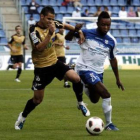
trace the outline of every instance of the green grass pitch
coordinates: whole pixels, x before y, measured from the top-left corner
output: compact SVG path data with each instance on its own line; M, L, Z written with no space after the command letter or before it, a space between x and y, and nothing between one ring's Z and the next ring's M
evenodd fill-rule
M68 89L63 88L63 81L59 82L56 78L46 89L45 92L45 96L43 101L27 118L24 126L22 130L18 131L14 129L14 124L19 114L23 109L28 99L30 99L33 95L33 93L30 88L31 88L33 76L33 71L23 71L21 77L21 83L16 83L14 80L17 71L0 71L0 128L0 140L64 140L126 140L140 140L140 70L134 70L131 71L127 70L121 70L120 73L121 80L125 87L125 91L122 92L116 85L114 76L112 70L106 70L104 76L104 83L112 96L113 115L112 116L113 123L121 130L116 132L108 131L103 131L102 135L96 136L90 136L85 129L86 120L90 117L84 117L81 112L77 108L77 104L75 96L72 88ZM103 100L101 100L96 104L92 104L84 93L84 100L88 105L91 112L91 116L96 116L101 117L104 121L101 104Z

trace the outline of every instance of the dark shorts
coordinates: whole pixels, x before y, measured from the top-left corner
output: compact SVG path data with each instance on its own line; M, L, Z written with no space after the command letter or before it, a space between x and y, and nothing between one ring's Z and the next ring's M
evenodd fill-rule
M59 61L60 61L64 63L66 63L66 58L64 57L57 57Z
M60 80L62 80L64 77L65 73L69 70L71 69L66 65L60 61L58 60L56 64L54 65L42 68L35 68L34 73L34 78L32 88L32 90L41 90L45 88L48 84L50 84L55 77Z
M11 59L10 57L11 63L15 64L16 63L22 62L23 64L23 55L14 55L16 56L11 55Z

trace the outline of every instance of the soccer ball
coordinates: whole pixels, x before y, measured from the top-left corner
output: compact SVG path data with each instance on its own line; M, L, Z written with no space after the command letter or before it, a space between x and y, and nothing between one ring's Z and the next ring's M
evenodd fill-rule
M86 123L86 128L87 132L91 134L92 135L97 135L101 133L104 129L104 123L102 119L98 117L92 117L88 119Z

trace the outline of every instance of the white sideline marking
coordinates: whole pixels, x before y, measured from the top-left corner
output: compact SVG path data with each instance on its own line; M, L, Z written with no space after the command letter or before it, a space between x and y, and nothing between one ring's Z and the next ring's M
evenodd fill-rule
M0 89L1 90L32 90L30 89Z

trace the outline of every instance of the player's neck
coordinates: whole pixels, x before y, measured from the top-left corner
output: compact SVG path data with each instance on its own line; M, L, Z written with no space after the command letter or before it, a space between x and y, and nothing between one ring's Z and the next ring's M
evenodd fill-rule
M45 29L47 28L45 27L44 27L42 23L39 21L37 24L40 28Z
M17 36L21 36L21 34L19 33L17 33Z

